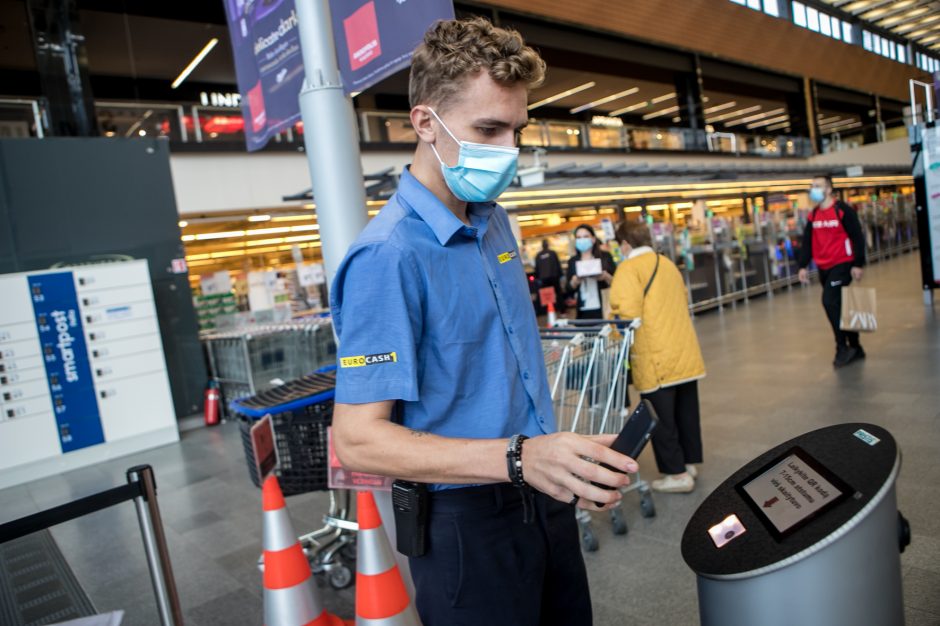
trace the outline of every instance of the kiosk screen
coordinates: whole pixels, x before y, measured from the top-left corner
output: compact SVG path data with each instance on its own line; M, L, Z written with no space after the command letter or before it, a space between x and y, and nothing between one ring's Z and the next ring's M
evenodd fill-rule
M794 448L755 475L738 484L738 490L768 524L778 540L848 496L851 490L847 485L800 448Z

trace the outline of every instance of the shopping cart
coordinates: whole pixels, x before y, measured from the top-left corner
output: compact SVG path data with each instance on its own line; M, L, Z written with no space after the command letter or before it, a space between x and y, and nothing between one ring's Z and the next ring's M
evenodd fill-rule
M230 418L229 409L231 401L267 390L284 381L294 379L328 365L335 364L336 348L331 321L327 318L313 318L274 324L255 324L231 331L206 334L202 339L206 348L212 377L219 384L225 416Z
M543 351L558 429L586 435L619 433L629 413L628 379L629 367L629 353L640 319L629 321L561 320L561 324L541 331ZM655 516L655 509L649 484L637 472L629 486L621 490L624 494L634 491L639 492L641 514L648 518ZM592 520L590 511L579 509L577 515L582 544L586 551L598 550L598 541L591 525ZM616 507L610 511L614 534L625 535L628 529L621 507Z
M335 492L328 489L328 471L329 457L327 428L331 425L335 390L335 366L289 382L256 395L231 402L231 411L239 420L244 450L251 480L260 489L263 478L258 474L250 431L256 420L271 415L274 432L278 463L273 473L278 478L283 494L287 496L314 491L329 491L330 507L324 518L324 527L298 538L314 573L326 575L330 585L339 590L352 584L356 557L355 532L357 525L350 518L350 493L346 490ZM259 561L259 568L263 569L263 556Z

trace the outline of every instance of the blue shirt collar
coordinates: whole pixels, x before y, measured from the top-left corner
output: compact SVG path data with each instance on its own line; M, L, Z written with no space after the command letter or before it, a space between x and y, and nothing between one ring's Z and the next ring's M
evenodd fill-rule
M422 219L432 230L441 245L446 246L456 233L460 233L468 237L481 237L485 234L489 219L495 208L495 203L468 203L468 213L472 226L467 226L428 189L410 173L410 169L406 166L401 175L397 192L398 197Z

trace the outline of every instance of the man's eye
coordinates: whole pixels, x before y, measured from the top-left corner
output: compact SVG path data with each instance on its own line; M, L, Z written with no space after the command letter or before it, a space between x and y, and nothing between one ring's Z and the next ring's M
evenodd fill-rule
M495 134L496 129L491 127L478 127L477 130L483 135L488 137Z

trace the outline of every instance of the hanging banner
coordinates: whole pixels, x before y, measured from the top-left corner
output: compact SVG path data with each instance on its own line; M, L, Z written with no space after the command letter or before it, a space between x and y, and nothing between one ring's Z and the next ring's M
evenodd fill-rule
M304 75L297 16L293 0L272 0L265 2L256 2L249 0L225 0L225 6L242 106L246 144L249 151L261 149L272 136L292 126L301 119L298 99Z
M304 71L297 17L294 0L270 0L263 2L248 0L224 0L241 100L247 150L254 151L263 148L271 137L293 126L300 121L299 95L303 85ZM331 0L332 25L343 86L347 94L362 91L409 64L413 50L421 41L426 30L435 20L454 18L452 0L403 0L367 1Z
M331 0L330 4L339 66L345 93L359 93L410 64L413 51L421 42L427 29L437 20L455 18L452 0Z

